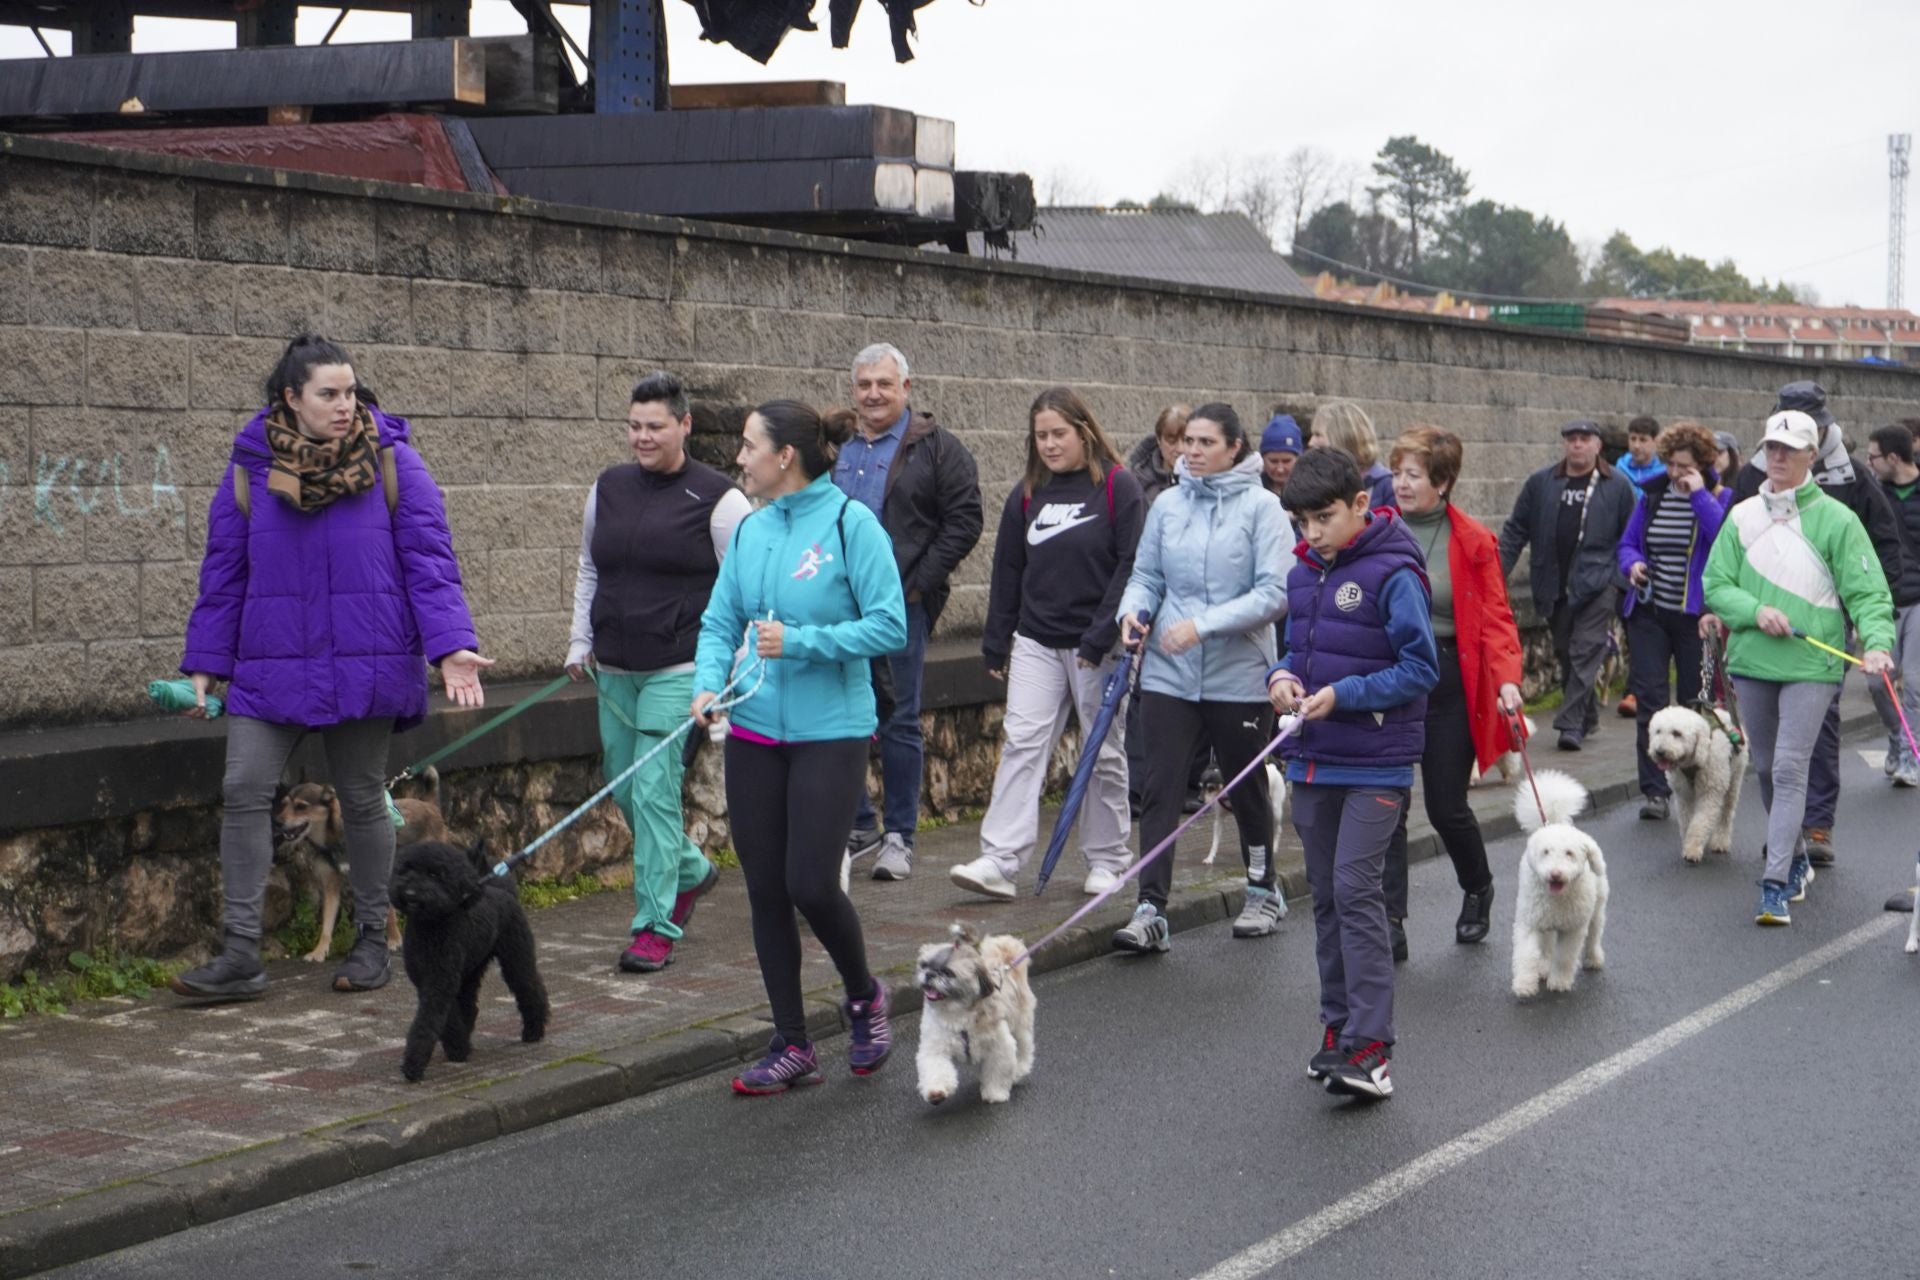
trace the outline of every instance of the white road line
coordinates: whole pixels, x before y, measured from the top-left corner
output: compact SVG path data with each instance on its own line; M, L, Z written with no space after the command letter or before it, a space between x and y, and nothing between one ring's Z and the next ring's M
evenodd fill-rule
M1597 1091L1627 1073L1841 957L1887 935L1898 923L1882 916L1755 981L1584 1070L1483 1125L1432 1150L1407 1165L1202 1273L1196 1280L1250 1280L1307 1251L1328 1236L1358 1222L1404 1196Z

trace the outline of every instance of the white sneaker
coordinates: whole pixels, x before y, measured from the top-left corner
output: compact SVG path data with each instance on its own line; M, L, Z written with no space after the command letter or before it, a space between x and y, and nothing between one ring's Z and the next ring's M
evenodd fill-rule
M1014 899L1017 895L1017 887L1000 870L997 863L990 857L983 855L977 859L954 866L950 871L950 879L957 886L989 898L1005 901Z
M1094 867L1088 874L1083 884L1083 893L1088 896L1096 896L1113 890L1120 882L1119 874L1103 867Z

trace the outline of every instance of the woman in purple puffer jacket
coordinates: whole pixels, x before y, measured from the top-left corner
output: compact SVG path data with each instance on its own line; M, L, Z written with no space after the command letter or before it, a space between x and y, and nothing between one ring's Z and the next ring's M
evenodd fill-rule
M427 658L439 666L447 693L462 707L482 705L481 671L493 661L480 657L439 490L409 442L410 426L364 400L346 352L323 338L304 334L291 343L267 382L268 405L237 435L227 473L211 504L199 595L188 623L182 666L201 702L218 681L228 681L229 727L220 849L225 903L223 949L212 961L172 980L174 991L200 997L253 998L267 987L260 958L261 904L274 853L270 808L288 756L307 732L321 733L341 808L357 938L333 985L340 991L371 990L388 982L388 882L395 846L384 791L389 738L423 721L428 705Z

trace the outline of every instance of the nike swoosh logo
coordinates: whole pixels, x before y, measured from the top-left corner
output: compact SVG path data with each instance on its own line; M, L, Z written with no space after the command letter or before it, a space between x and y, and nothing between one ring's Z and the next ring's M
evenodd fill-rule
M1035 526L1029 530L1028 541L1030 546L1037 546L1065 532L1099 518L1098 512L1083 515L1046 528Z

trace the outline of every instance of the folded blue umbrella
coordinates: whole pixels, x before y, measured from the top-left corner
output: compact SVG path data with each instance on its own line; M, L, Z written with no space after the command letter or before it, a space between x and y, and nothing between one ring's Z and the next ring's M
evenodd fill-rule
M1094 770L1101 747L1109 731L1122 699L1136 681L1145 650L1144 639L1128 661L1117 664L1104 685L1101 703L1092 723L1086 730L1083 752L1066 793L1047 848L1036 877L1036 896L1044 890L1055 868L1075 824ZM1140 620L1144 625L1147 617L1142 613Z

